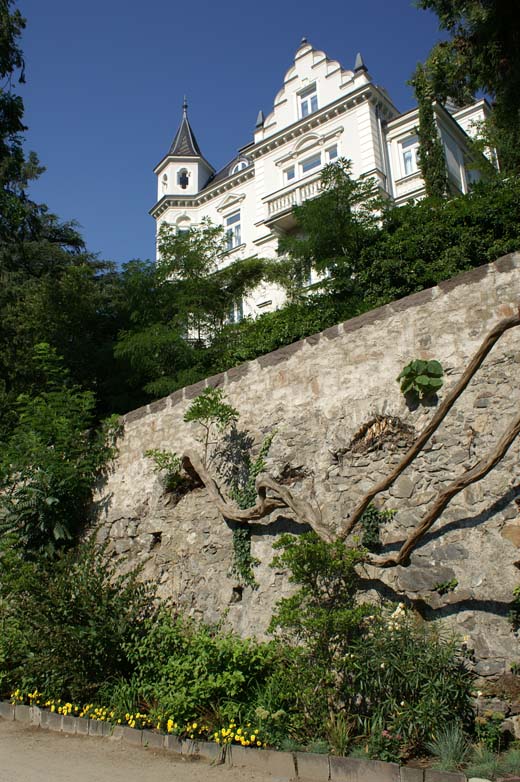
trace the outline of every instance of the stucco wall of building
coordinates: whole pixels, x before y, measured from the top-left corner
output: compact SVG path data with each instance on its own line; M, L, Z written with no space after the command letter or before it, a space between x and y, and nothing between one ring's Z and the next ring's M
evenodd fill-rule
M194 489L177 502L164 488L145 452L150 449L182 450L197 447L195 426L182 421L187 408L205 386L221 387L240 414L239 427L251 433L258 444L268 432L276 432L268 457L270 474L289 483L295 494L315 498L334 526L373 483L388 472L404 453L404 440L367 453L354 453L350 443L362 425L377 415L393 415L418 433L433 414L434 406L408 407L395 378L412 358L438 359L445 369L445 384L440 393L441 399L450 390L492 326L517 310L520 300L520 256L519 252L344 323L173 394L125 416L119 454L97 498L99 521L97 534L124 568L143 563L143 576L157 581L159 592L188 614L211 621L223 618L243 635L263 635L277 599L291 591L286 574L271 567L273 543L283 530L298 532L303 528L284 510L252 526L252 555L260 562L254 571L259 588L241 587L232 575L232 533L202 488ZM413 554L409 566L384 569L366 568L366 589L371 595L409 601L427 620L440 620L470 638L477 654L479 674L492 675L506 671L518 657L518 642L507 617L514 587L520 582L520 443L517 439L502 462L487 477L457 495ZM382 530L386 550L395 549L430 506L438 491L488 453L518 410L520 402L520 328L514 328L503 336L420 456L379 500L383 507L399 511ZM456 579L455 589L442 596L438 586Z

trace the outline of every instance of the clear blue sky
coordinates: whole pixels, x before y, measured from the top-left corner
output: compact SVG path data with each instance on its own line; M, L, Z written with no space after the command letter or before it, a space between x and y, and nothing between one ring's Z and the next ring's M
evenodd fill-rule
M368 0L364 2L263 0L259 3L163 0L17 0L17 6L28 20L22 43L26 59L26 85L19 88L26 104L27 148L35 150L48 170L31 189L32 198L46 203L59 217L78 221L90 250L119 263L135 258L154 257L154 221L147 213L155 202L156 184L152 169L166 152L180 120L183 95L189 96L189 118L204 155L217 168L225 164L251 138L258 109L269 112L302 36L350 69L360 50L375 81L385 87L402 112L413 105L413 96L406 82L418 61L424 58L439 35L435 16L415 8L409 0Z

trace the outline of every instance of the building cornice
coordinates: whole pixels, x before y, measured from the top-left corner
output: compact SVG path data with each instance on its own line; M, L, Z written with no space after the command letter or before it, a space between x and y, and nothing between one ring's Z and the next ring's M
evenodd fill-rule
M202 161L208 168L211 172L215 173L215 169L202 155L198 156L182 156L167 154L156 166L153 170L154 174L159 174L166 165L171 161L185 162L190 163Z
M149 210L149 214L155 218L159 217L162 214L169 208L196 208L219 195L223 194L230 190L247 181L254 178L255 174L254 167L251 166L223 180L212 187L210 183L205 189L198 193L193 195L184 195L166 194Z

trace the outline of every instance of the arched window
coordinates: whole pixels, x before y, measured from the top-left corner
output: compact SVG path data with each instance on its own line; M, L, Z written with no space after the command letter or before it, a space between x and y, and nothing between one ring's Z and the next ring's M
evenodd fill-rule
M245 168L249 165L247 161L242 159L237 162L232 168L230 172L230 175L237 173Z
M178 171L177 179L178 185L183 189L187 189L189 182L189 174L187 169L183 168Z
M180 216L176 223L176 230L177 234L185 233L189 230L191 226L191 222L189 217L184 216Z

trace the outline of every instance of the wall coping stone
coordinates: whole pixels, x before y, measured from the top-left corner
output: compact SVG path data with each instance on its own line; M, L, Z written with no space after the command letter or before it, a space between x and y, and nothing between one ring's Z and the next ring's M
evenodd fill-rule
M493 262L476 267L443 281L431 288L422 290L367 312L285 346L198 382L180 389L165 397L129 412L121 417L124 425L132 424L151 414L185 401L193 399L207 387L225 387L247 375L252 368L261 367L277 366L291 359L297 352L306 347L313 348L322 340L333 340L391 317L406 310L416 308L446 295L460 286L476 284L486 277L498 273L510 272L514 269L520 269L520 252L513 252L499 258Z
M225 761L232 766L242 766L271 774L272 778L290 782L297 780L303 782L390 782L467 782L466 776L461 773L451 773L427 769L423 770L380 761L296 752L282 752L264 749L246 748L236 745L228 745L225 749ZM13 705L9 702L0 701L0 719L15 720L48 729L73 734L107 737L137 746L162 748L180 755L189 755L215 761L223 755L223 748L213 742L201 741L182 741L177 736L157 733L151 730L142 730L79 717L65 716L42 709L25 705Z
M297 778L303 782L328 782L330 774L329 761L328 755L300 752L294 752Z
M0 718L11 721L15 721L15 706L9 702L4 701L0 701Z
M367 760L348 757L342 757L330 756L329 760L330 766L330 782L376 782L400 782L400 768L398 764L394 763L388 763L376 760Z

